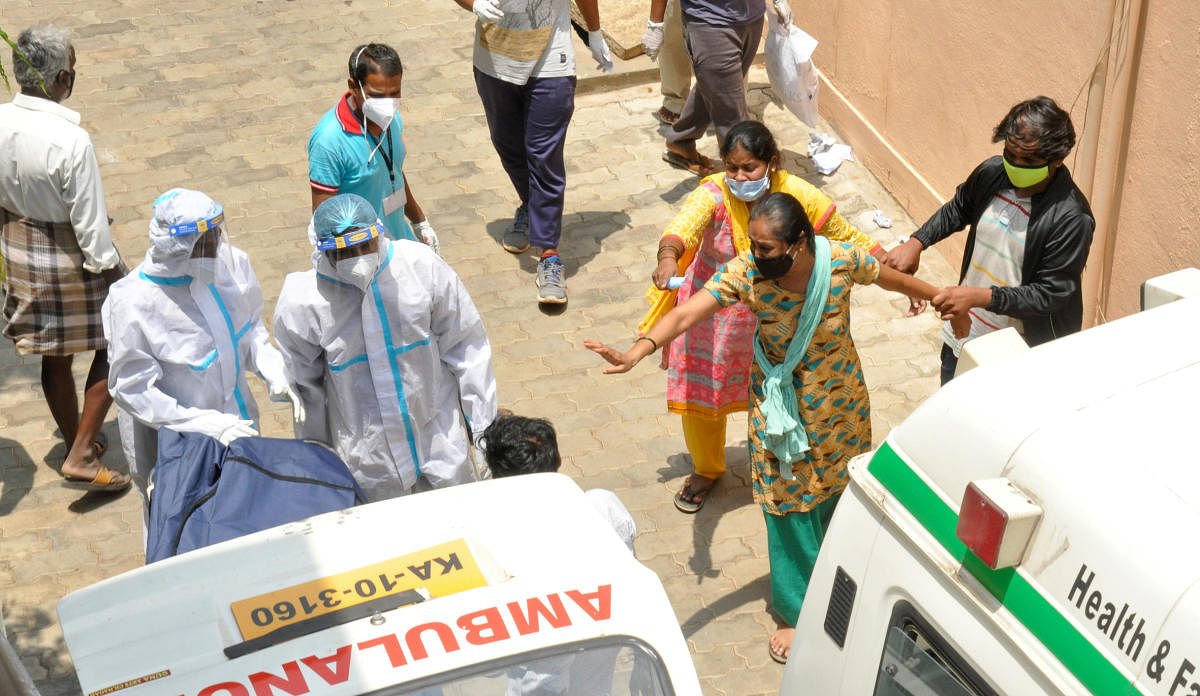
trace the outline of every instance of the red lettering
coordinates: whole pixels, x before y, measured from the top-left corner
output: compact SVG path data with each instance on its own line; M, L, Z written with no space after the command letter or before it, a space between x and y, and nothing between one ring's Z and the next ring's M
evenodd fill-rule
M393 633L382 637L358 643L357 646L361 652L369 648L379 646L383 646L386 651L392 667L398 667L406 665L406 660L397 636Z
M218 693L223 691L227 696L249 696L249 693L245 686L240 683L234 682L223 682L206 687L200 691L198 696L217 696Z
M608 620L611 615L611 584L600 585L595 593L583 593L576 590L566 591L567 595L594 620ZM597 602L593 607L592 601Z
M326 658L319 658L312 656L302 658L301 662L330 685L342 683L349 678L349 673L351 653L351 646L347 645L338 649L334 655Z
M439 622L433 622L412 627L406 634L405 639L411 655L414 660L424 659L429 656L421 637L422 633L431 630L437 634L441 641L443 649L448 653L458 650L460 647L449 625Z
M286 675L282 677L264 672L259 672L248 676L256 696L274 696L277 688L292 696L309 693L309 688L301 672L299 665L295 660L281 665Z
M507 606L519 634L526 635L539 631L539 616L543 617L553 628L562 628L571 624L570 618L558 594L552 594L547 597L552 609L548 609L539 598L530 598L526 601L527 613L522 613L520 602L509 602Z
M469 644L478 645L508 639L510 634L497 607L463 615L457 621L458 626L466 632L465 639Z

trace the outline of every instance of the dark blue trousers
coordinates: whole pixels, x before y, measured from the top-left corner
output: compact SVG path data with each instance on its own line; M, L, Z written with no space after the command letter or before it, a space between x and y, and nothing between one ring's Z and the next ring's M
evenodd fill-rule
M564 150L566 133L574 108L575 77L532 78L523 86L500 80L474 69L474 77L485 112L492 142L521 202L528 208L531 246L545 249L558 247L561 234L566 181Z

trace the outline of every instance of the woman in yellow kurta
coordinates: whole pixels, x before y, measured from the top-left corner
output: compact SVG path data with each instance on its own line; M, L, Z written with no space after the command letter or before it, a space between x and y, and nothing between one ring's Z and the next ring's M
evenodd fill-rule
M763 123L746 120L734 126L725 137L721 152L727 170L704 178L660 238L657 265L652 275L653 285L646 295L653 307L638 329L644 333L675 304L682 304L701 289L718 268L750 247L747 225L753 206L770 192L787 192L800 202L814 230L829 239L851 243L882 260L886 253L873 239L855 229L837 211L832 201L808 182L779 168L780 155L775 139ZM720 311L664 348L663 361L668 371L667 410L681 415L685 442L695 470L675 497L676 508L694 514L703 504L713 483L725 473L724 451L727 414L747 410L749 378L755 317L745 306L735 305ZM684 281L677 291L667 291L668 281L678 273Z
M605 373L626 372L651 353L725 308L741 304L759 321L749 341L755 355L750 374L748 436L754 498L763 511L767 529L773 608L783 624L771 638L770 651L775 660L786 661L797 619L824 532L846 482L846 465L852 456L871 448L871 430L868 392L850 330L849 303L852 285L876 283L885 289L928 300L938 291L924 282L884 266L858 247L816 236L803 208L790 194L772 193L765 197L749 218L750 256L738 256L722 266L702 288L685 303L670 311L624 353L589 339L583 344L613 365ZM960 316L954 326L958 336L965 333Z

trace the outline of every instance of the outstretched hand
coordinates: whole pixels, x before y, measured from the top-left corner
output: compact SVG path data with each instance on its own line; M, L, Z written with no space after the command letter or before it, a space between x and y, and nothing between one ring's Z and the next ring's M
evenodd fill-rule
M600 342L588 339L584 341L584 346L588 349L596 353L608 362L613 366L603 370L603 374L618 374L628 372L638 362L627 353L622 353Z
M928 306L928 302L923 299L915 297L908 297L910 305L905 317L913 317L918 316L926 310Z

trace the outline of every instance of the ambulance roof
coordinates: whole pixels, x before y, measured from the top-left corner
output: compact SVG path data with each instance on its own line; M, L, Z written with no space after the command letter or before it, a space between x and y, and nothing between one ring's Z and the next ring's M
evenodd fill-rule
M457 486L330 513L169 558L72 593L59 602L59 617L84 693L194 695L223 682L246 686L249 674L264 673L287 676L297 660L312 668L305 693L354 694L510 654L600 636L629 634L693 669L672 610L657 576L639 564L575 483L559 474L537 474ZM431 594L433 599L347 622L341 621L232 659L223 652L287 622L329 613L321 605L348 605L401 587L405 582ZM326 689L312 674L352 677ZM434 659L420 659L421 643Z
M966 485L972 480L1007 477L1045 511L1017 572L1050 604L1028 610L1026 618L1052 620L1033 633L1068 663L1071 640L1054 647L1056 639L1076 629L1120 671L1088 687L1126 685L1136 674L1145 693L1179 693L1170 680L1188 664L1200 666L1200 555L1193 553L1195 530L1200 529L1200 456L1193 436L1200 434L1200 299L1178 301L1045 344L1013 358L974 369L939 390L888 436L886 446L918 476L919 486L926 486L957 515ZM1008 607L1003 586L991 590ZM1056 624L1055 612L1066 618L1066 624Z

